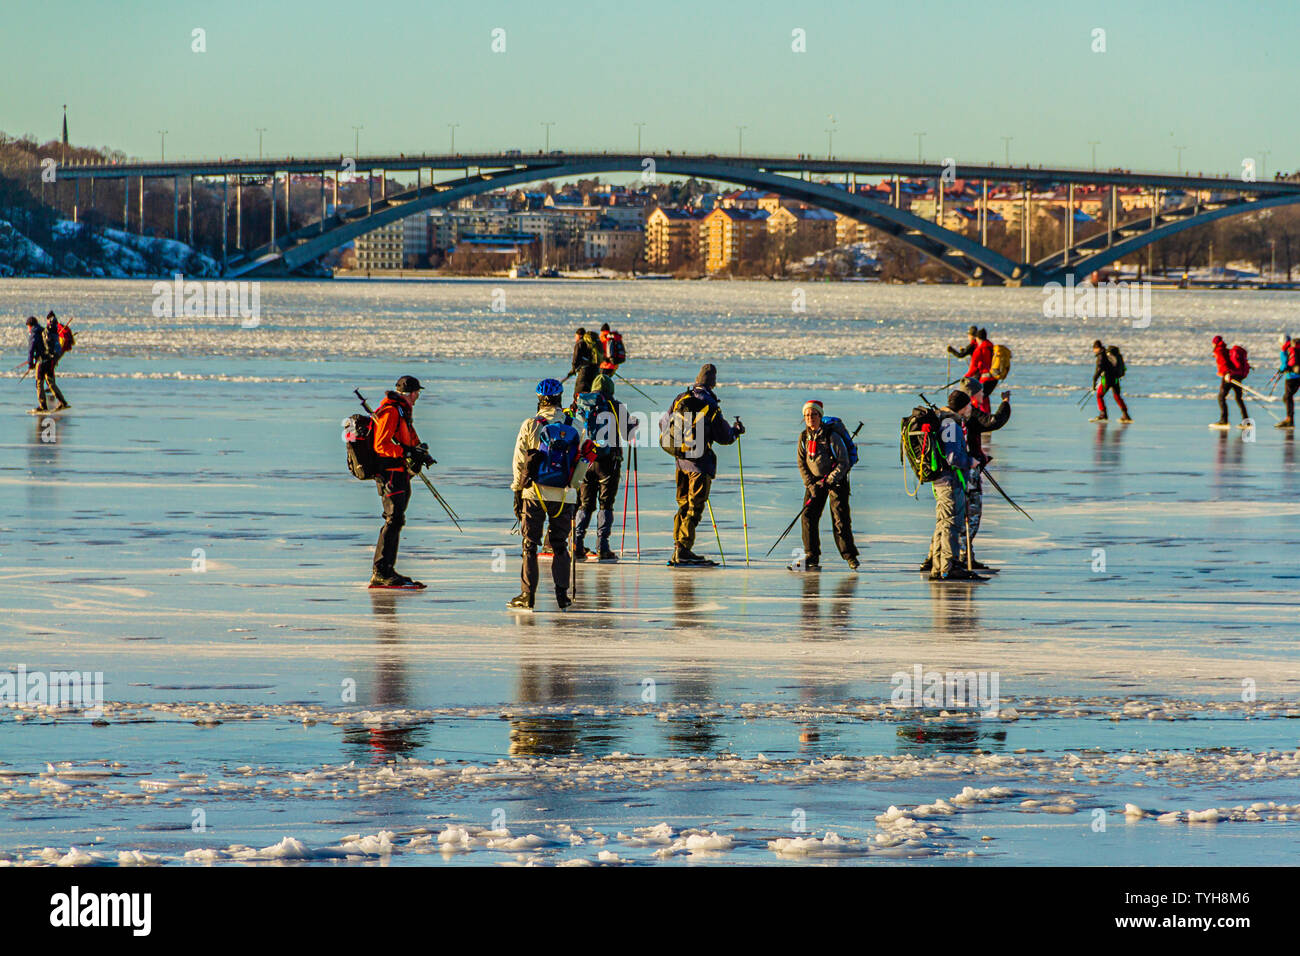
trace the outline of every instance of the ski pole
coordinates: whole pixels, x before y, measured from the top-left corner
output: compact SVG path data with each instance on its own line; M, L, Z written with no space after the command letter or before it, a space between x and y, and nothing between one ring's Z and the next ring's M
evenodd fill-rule
M804 502L799 512L770 548L765 557L770 556L772 552L789 533L800 519L803 515L808 505L811 501L811 497Z
M1253 396L1260 399L1269 415L1276 421L1282 420L1279 415L1275 413L1269 403L1276 400L1276 398L1270 398L1236 380L1229 379L1230 383L1234 384Z
M745 554L745 562L748 567L749 564L749 548L746 503L743 475L743 454L741 450L741 442L739 436L737 440L738 462L742 507L742 525L744 532Z
M626 384L647 400L652 402L655 400L624 377L618 374L618 370L613 370L610 374L617 377Z
M639 539L639 463L636 446L634 444L632 453L633 461L633 484L635 519L635 527L637 556L639 561L641 555Z
M722 565L725 568L725 555L722 550L718 528L712 509L711 502L706 499L706 502L715 534L715 538L717 542Z
M1023 514L1030 520L1033 521L1032 517L1028 513L1009 497L985 466L982 475L988 479L1001 496L1018 511Z
M1094 391L1091 387L1086 390L1084 394L1077 404L1077 407L1082 408L1088 399L1094 395Z
M622 525L619 554L621 559L624 553L626 536L626 524L628 501L630 494L632 477L631 473L632 457L630 453L628 457L629 473L624 476L624 501Z

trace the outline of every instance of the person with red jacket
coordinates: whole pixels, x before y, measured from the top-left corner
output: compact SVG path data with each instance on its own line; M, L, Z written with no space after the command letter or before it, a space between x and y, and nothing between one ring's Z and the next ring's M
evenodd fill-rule
M1215 335L1212 341L1212 349L1217 368L1217 372L1221 380L1218 395L1220 418L1216 423L1212 423L1210 427L1225 429L1229 427L1228 412L1226 400L1229 393L1233 394L1243 420L1238 427L1246 428L1245 421L1250 417L1244 402L1242 389L1239 383L1242 370L1235 368L1227 345L1221 336Z
M375 480L382 503L384 523L379 535L374 554L371 587L386 588L424 588L423 584L396 572L395 567L400 537L411 492L411 476L434 460L428 455L427 444L421 443L413 424L413 409L422 389L418 380L411 376L403 376L395 383L395 391L388 391L373 415L373 448L384 464Z
M960 350L948 346L948 352L955 357L963 357L970 356L970 364L963 378L978 380L981 384L978 410L988 413L989 409L989 400L999 381L991 375L994 346L988 339L986 330L972 325L968 330L969 344Z

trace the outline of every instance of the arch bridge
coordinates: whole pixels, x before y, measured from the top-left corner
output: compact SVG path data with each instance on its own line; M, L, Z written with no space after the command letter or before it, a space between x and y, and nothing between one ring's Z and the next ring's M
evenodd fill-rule
M653 173L711 180L767 191L853 218L934 259L961 280L971 284L1040 285L1073 276L1079 282L1098 269L1163 238L1224 217L1300 202L1300 182L1173 174L910 162L658 153L561 152L527 154L514 150L492 153L368 157L355 160L342 157L109 164L60 167L58 177L75 182L74 219L79 205L81 180L89 180L92 199L95 179L126 179L123 200L124 229L129 227L130 180L137 179L142 218L145 179L172 178L177 188L173 192L173 234L179 239L179 177L190 178L189 241L193 240L193 180L221 180L223 215L222 263L225 276L289 275L350 240L410 215L493 190L544 180L618 173ZM249 248L243 244L242 193L246 181L270 182L273 211L279 182L283 176L284 220L288 225L292 175L319 175L320 218L275 235L277 215L272 215L269 242ZM901 181L933 179L937 185L956 179L979 183L975 237L943 226L943 192L937 189L933 221L901 207ZM1020 262L988 246L988 186L1003 182L1019 185L1022 221ZM1034 222L1034 187L1063 186L1069 191L1059 250L1033 262L1029 253ZM1075 187L1082 184L1109 190L1107 221L1100 232L1075 240ZM366 205L339 211L337 197L339 175L368 171L371 194ZM1151 195L1143 213L1121 220L1117 190L1134 186ZM893 179L887 200L857 190L857 177ZM416 171L416 187L387 195L387 172ZM233 180L236 224L234 247L229 243L230 197ZM335 213L327 215L326 183L332 176ZM1161 201L1172 194L1192 198L1174 206ZM374 197L374 171L380 172L381 195ZM435 170L451 171L453 176L434 182ZM843 183L820 181L832 177L843 177Z

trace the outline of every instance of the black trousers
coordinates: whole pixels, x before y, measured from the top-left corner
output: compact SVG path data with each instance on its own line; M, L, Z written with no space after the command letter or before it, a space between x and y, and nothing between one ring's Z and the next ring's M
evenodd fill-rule
M521 522L522 556L521 580L524 593L535 595L539 579L538 550L544 530L552 550L552 577L556 589L566 589L570 586L571 558L568 546L568 538L574 517L574 504L566 504L561 507L554 503L542 504L531 489L524 489L523 518Z
M611 454L598 454L596 460L586 472L578 493L577 524L575 531L576 545L581 548L593 514L597 514L597 529L599 549L608 548L612 524L613 510L618 496L621 474L621 457Z
M1222 379L1218 395L1218 403L1220 411L1220 422L1228 422L1228 412L1226 400L1229 393L1233 394L1243 420L1249 417L1243 398L1242 388L1239 384L1231 383Z
M411 488L410 476L403 470L385 472L375 479L378 492L382 502L384 523L380 531L374 554L373 568L375 572L392 574L395 569L401 531L404 525L406 509L409 503Z
M1300 390L1300 378L1288 378L1285 382L1285 387L1284 398L1286 409L1286 418L1289 420L1294 420L1294 397L1297 391Z
M809 502L803 513L802 522L802 534L807 564L819 564L821 547L819 525L823 512L829 499L834 540L841 555L845 560L858 557L858 553L853 538L849 501L850 493L849 482L845 480L830 488L818 487L808 494Z

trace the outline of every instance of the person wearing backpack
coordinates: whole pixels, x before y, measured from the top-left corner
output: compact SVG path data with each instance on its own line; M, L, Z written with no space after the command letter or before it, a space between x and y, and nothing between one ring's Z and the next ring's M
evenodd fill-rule
M607 374L613 374L626 359L626 353L621 334L611 329L608 323L602 323L599 336L601 355L599 366L601 371Z
M576 330L570 369L565 379L574 376L585 366L589 365L595 367L599 365L602 359L599 339L596 335L580 327Z
M966 521L966 490L969 485L968 475L974 462L969 452L965 426L972 413L970 397L964 390L954 390L948 395L947 405L937 410L938 424L937 451L947 469L931 482L936 504L936 517L929 558L929 581L963 580L982 581L988 580L958 564L960 542L959 529Z
M858 552L853 537L849 502L850 490L848 477L852 464L849 439L842 423L835 419L838 429L826 421L821 400L810 399L803 406L804 428L796 441L796 461L805 489L805 506L802 513L803 571L820 571L820 543L819 522L829 499L833 535L837 548L852 571L859 568ZM789 570L799 570L798 564L791 564Z
M522 421L514 450L512 490L514 497L514 513L519 522L522 540L521 593L507 603L509 607L522 610L533 610L538 579L538 550L544 531L553 551L552 574L558 608L565 611L572 603L570 594L572 569L567 540L573 524L575 505L567 500L568 490L579 488L595 455L593 446L574 425L570 415L562 408L563 387L557 379L547 378L537 384L537 414Z
M595 366L587 365L576 376L574 400L568 412L594 446L595 458L586 472L579 490L574 533L574 560L583 560L591 554L585 546L585 535L594 514L598 541L597 560L608 563L619 560L609 544L613 523L613 510L619 491L624 446L630 441L628 409L614 398L614 382L610 376L596 374Z
M982 435L986 432L998 430L1009 421L1011 411L1009 391L1003 391L998 409L991 413L980 410L975 401L975 396L982 391L981 382L967 378L959 388L971 396L972 412L966 422L967 448L973 462L968 477L966 492L966 521L958 525L958 534L960 546L958 562L961 567L967 568L967 524L971 541L977 535L982 517L982 481L984 468L991 459L982 447ZM972 557L968 564L972 570L994 572L998 570L987 565Z
M59 411L70 408L56 381L55 371L61 352L56 320L51 312L47 318L47 326L42 328L35 316L28 316L27 323L29 338L28 367L35 371L38 404L34 412L48 411L47 389L56 399L58 403L54 410Z
M424 588L423 584L395 571L401 532L411 495L411 476L433 461L413 426L413 410L422 390L418 379L405 374L397 380L393 390L387 392L372 416L372 445L379 462L379 470L374 480L382 503L384 523L380 531L374 552L370 588Z
M1274 426L1278 428L1294 428L1294 396L1300 388L1300 345L1287 334L1282 334L1280 344L1279 366L1277 374L1285 379L1284 401L1286 406L1286 417Z
M1221 380L1218 395L1220 417L1218 421L1210 425L1211 428L1229 429L1227 397L1231 392L1241 413L1242 421L1238 427L1245 428L1245 420L1250 417L1245 405L1240 381L1249 371L1248 362L1244 369L1240 367L1245 358L1245 350L1239 345L1233 346L1231 352L1221 336L1215 335L1212 341L1212 349L1216 364L1218 374Z
M713 364L704 364L692 387L675 398L670 411L660 422L660 445L674 455L676 470L676 501L679 506L674 518L674 550L670 564L677 566L711 566L717 563L692 552L697 527L705 512L712 482L716 476L717 458L712 449L713 444L731 445L746 431L738 417L734 424L729 424L722 415L719 402L715 394L717 371Z
M1121 392L1120 381L1127 369L1118 346L1103 347L1101 340L1095 340L1092 347L1095 358L1095 368L1091 387L1095 391L1099 412L1091 421L1096 422L1104 422L1108 420L1108 412L1104 397L1107 391L1112 391L1122 414L1120 422L1124 424L1133 423Z

